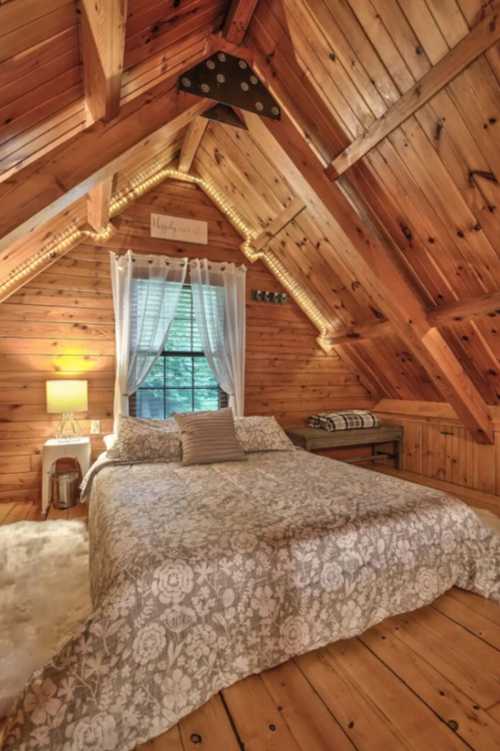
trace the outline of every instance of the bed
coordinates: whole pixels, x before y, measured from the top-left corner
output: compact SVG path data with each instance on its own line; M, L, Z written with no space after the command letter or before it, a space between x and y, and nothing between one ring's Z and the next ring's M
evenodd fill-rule
M454 585L500 601L500 540L465 504L437 491L295 449L249 454L247 461L185 467L177 462L120 466L103 458L93 474L89 514L91 578L94 613L64 650L31 680L8 723L7 749L128 751L163 732L219 690L252 673L259 672L332 641L357 635L386 617L425 606Z

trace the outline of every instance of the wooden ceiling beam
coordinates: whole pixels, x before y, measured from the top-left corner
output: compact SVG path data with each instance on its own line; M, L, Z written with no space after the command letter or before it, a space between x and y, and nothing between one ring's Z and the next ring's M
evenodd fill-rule
M169 140L195 117L210 106L210 102L176 91L174 81L169 86L163 83L122 107L118 116L108 123L99 121L74 136L57 148L39 158L0 185L0 252L17 239L49 219L86 194L96 185L112 175L142 146L156 139Z
M110 210L113 188L114 176L111 175L93 188L87 195L87 220L92 229L98 232L106 227L110 218Z
M332 347L347 344L362 344L374 339L387 336L394 333L390 322L386 320L376 320L350 329L346 329L331 336L325 337L325 341Z
M189 173L193 162L209 121L203 117L196 117L190 124L187 129L182 145L179 160L178 169L182 172Z
M80 0L80 44L83 68L85 99L88 124L100 119L109 120L118 114L120 106L120 96L125 44L128 0Z
M490 416L485 402L439 331L428 323L425 308L395 261L394 250L374 225L368 208L361 197L343 177L343 188L329 180L320 161L288 116L284 103L280 102L283 109L282 119L278 121L245 115L250 132L278 168L289 159L322 203L344 235L346 241L337 244L334 252L355 275L378 308L391 323L395 333L425 369L443 396L455 409L464 423L474 434L478 441L493 443L494 437Z
M120 107L120 98L124 57L128 0L82 0L80 6L80 46L83 70L86 119L88 126L98 120L110 120L118 114ZM108 224L113 181L112 175L89 191L87 198L87 221L93 229L98 231Z
M496 0L476 27L410 89L383 115L370 126L367 131L357 138L331 162L327 169L329 176L334 179L343 174L381 141L402 124L426 103L431 98L447 85L479 56L500 40L500 2Z
M455 322L459 322L491 315L500 315L500 291L495 291L478 297L460 300L456 302L445 304L433 310L428 313L428 319L431 324L438 327L450 325Z
M273 219L270 223L251 243L251 249L255 252L261 252L269 242L299 215L305 208L305 203L301 198L295 197L288 206Z
M229 42L240 45L243 40L259 0L233 0L228 11L224 27L224 36Z

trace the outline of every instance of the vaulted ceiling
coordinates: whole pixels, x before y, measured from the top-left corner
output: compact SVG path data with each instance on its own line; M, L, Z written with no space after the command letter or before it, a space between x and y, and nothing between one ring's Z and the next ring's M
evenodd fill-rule
M201 187L211 186L239 216L248 253L260 253L273 271L286 274L288 285L320 329L323 349L334 349L356 366L381 397L448 401L481 441L492 438L487 405L500 403L499 347L496 322L500 309L500 21L499 2L489 0L127 0L9 0L0 6L0 300L89 233L112 231L113 217L169 165L199 178ZM198 117L212 102L177 92L176 77L220 48L247 60L279 102L283 116L278 123L241 111L247 131Z

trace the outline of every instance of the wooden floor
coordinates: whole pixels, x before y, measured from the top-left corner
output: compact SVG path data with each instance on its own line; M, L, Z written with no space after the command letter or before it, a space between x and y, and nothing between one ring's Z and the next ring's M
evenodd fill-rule
M500 751L500 606L476 596L454 589L427 608L388 620L357 638L337 643L293 660L261 675L248 678L222 692L162 736L140 747L141 751L231 751L440 751L467 749L477 751ZM36 509L30 504L0 504L0 524L39 518ZM51 511L48 518L74 518L85 514L85 507L65 512Z

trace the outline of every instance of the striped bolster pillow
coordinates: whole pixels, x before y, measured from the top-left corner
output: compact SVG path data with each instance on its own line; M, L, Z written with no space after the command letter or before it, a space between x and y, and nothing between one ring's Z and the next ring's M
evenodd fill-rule
M176 414L175 419L181 432L182 450L182 465L205 464L218 462L239 461L245 460L246 456L236 436L233 416L231 407L216 411L182 414Z

